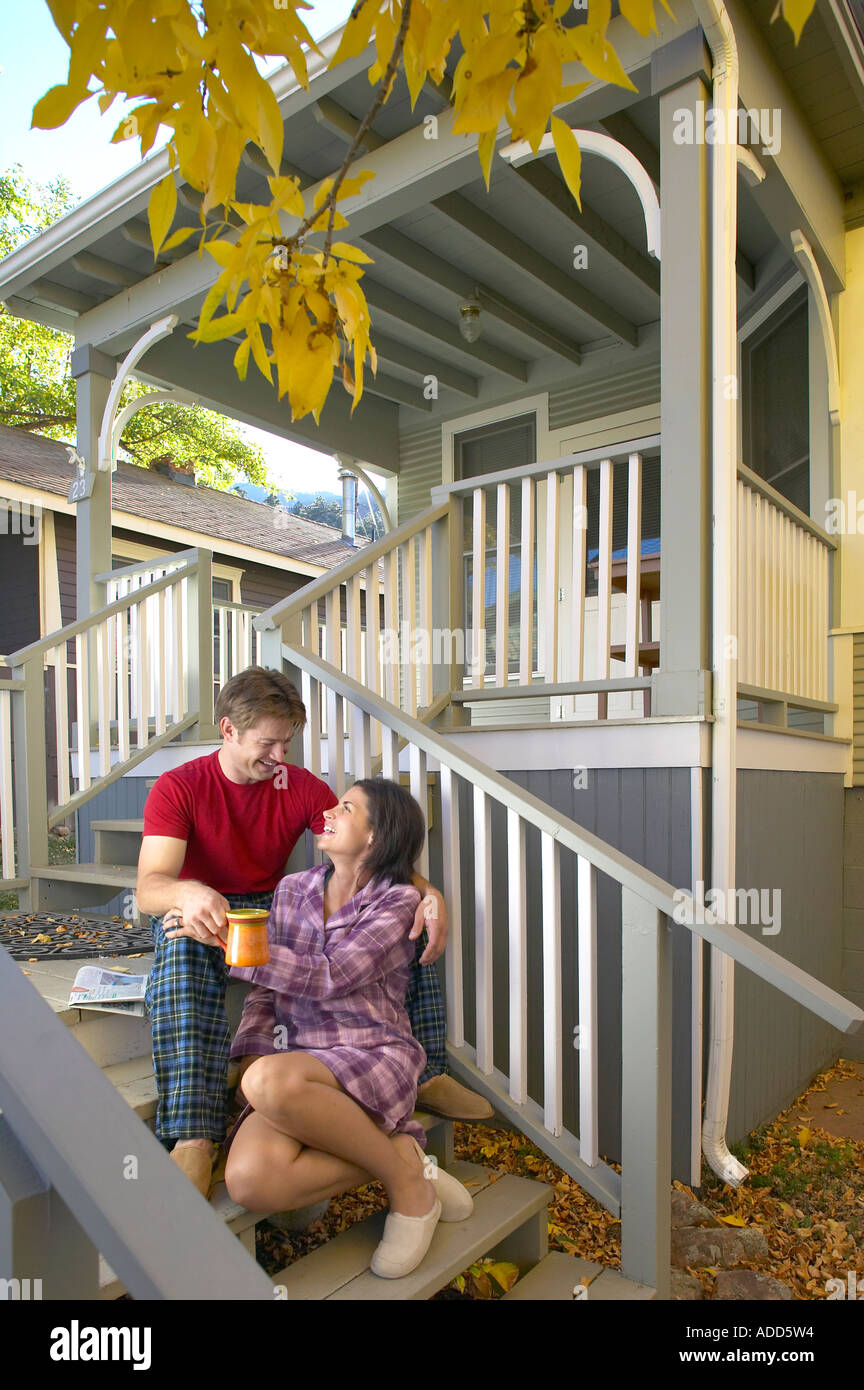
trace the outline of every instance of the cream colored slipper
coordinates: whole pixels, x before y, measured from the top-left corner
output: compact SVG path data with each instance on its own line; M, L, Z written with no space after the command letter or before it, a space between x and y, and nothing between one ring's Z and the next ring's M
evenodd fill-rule
M446 1074L441 1074L432 1078L419 1089L417 1096L417 1109L429 1111L447 1118L469 1121L476 1121L492 1117L494 1113L494 1107L482 1097L463 1086L452 1077Z
M170 1157L206 1200L209 1196L213 1170L213 1159L204 1149L185 1145L172 1151Z
M441 1222L457 1222L469 1219L473 1214L474 1207L473 1198L464 1186L454 1176L438 1166L436 1161L429 1162L429 1158L416 1140L412 1139L418 1154L423 1158L426 1178L435 1183L436 1193L442 1209L440 1218Z
M414 1217L392 1212L386 1218L383 1238L375 1250L370 1263L371 1271L380 1277L399 1278L411 1273L422 1261L428 1250L441 1215L441 1202L436 1198L430 1212L423 1216Z

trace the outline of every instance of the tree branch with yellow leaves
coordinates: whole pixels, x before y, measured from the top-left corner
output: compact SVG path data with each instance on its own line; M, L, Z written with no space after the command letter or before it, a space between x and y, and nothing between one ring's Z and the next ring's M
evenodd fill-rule
M167 146L170 171L152 191L148 211L154 257L194 236L196 227L171 228L176 215L178 177L201 194L199 252L208 251L220 268L191 337L202 343L242 336L233 361L242 380L251 361L288 401L295 420L311 412L317 423L338 369L355 408L362 396L365 361L377 367L361 276L372 259L350 242L332 239L349 222L336 204L359 193L373 172L349 173L363 150L364 139L402 72L414 107L426 80L441 84L454 41L463 49L452 80L453 132L475 135L486 187L502 123L513 141L527 139L535 152L550 125L562 173L575 199L580 197L580 155L575 136L554 111L578 95L593 78L635 91L608 36L612 0L588 0L584 23L573 23L571 0L356 0L329 68L376 49L367 77L376 91L338 171L318 187L308 212L298 177L282 175L284 123L272 86L257 69L255 59L283 56L301 87L309 88L306 52L322 55L301 18L307 0L286 0L280 8L251 0L47 0L56 26L71 50L67 81L47 91L33 110L34 127L61 126L82 102L95 96L103 113L118 99L140 102L117 126L113 139L138 138L143 159L163 126L172 131ZM250 142L261 150L270 168L267 204L236 200L237 175L244 150ZM657 28L654 0L619 0L622 17L644 37ZM782 14L798 38L815 0L779 0L774 18ZM565 68L582 68L585 80L565 82ZM321 232L324 242L319 250L308 240ZM208 219L215 209L222 209L218 227ZM658 2L672 16L668 0Z

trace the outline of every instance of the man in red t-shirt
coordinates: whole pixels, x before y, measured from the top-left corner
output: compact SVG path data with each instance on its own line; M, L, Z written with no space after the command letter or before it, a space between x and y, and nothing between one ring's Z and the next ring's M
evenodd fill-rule
M227 1114L227 1071L230 1037L224 1004L228 973L220 943L226 939L228 907L268 907L289 855L305 829L321 833L324 811L338 804L330 786L304 769L287 764L292 737L306 724L306 712L295 686L279 672L252 666L228 681L217 699L215 716L224 740L219 750L163 774L151 790L144 811L144 833L138 868L137 898L140 909L152 915L156 955L148 981L146 1001L151 1021L158 1097L156 1135L206 1197L216 1145L224 1138ZM423 896L409 938L418 939L428 925L428 943L417 961L406 1004L413 1031L428 1054L418 1097L424 1108L457 1118L478 1119L492 1114L492 1107L446 1074L443 1003L435 971L422 969L443 954L448 922L442 896L416 875Z

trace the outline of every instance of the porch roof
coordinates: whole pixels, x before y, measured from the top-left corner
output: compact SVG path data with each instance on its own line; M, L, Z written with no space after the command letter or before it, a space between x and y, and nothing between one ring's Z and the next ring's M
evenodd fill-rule
M364 278L380 365L376 379L367 374L364 398L351 416L349 397L336 384L317 428L310 418L294 423L272 387L253 371L239 384L232 363L234 342L193 346L186 336L217 270L213 262L184 247L161 255L154 271L146 220L148 193L168 169L165 152L158 152L0 264L0 293L12 312L73 332L76 338L118 358L156 318L175 311L181 320L173 335L150 348L137 374L161 386L181 387L211 408L287 437L369 461L382 472L399 472L399 430L520 397L576 372L586 354L609 348L618 362L643 347L656 351L660 303L660 266L647 254L643 218L633 189L620 170L596 158L583 161L583 212L576 208L551 157L517 169L495 160L490 193L484 188L472 137L453 135L447 82L439 89L427 84L413 110L403 81L376 119L363 162L377 177L344 208L352 223L347 234L375 260ZM324 58L311 60L309 92L297 87L287 66L270 77L285 120L285 172L299 175L310 203L315 188L338 167L369 98L370 50L331 72L326 68L341 31L321 42ZM691 3L680 0L677 24L661 13L659 34L642 39L619 17L610 31L636 93L596 82L559 113L572 124L605 131L632 149L659 186L659 111L652 55L696 24ZM741 305L760 287L760 270L778 251L778 223L790 217L791 171L801 189L800 166L780 173L788 152L785 138L763 189L740 188L738 267ZM796 119L807 136L814 227L800 217L818 256L837 282L837 246L843 247L840 181L784 87L784 126ZM770 63L763 33L752 37L753 17L744 16L740 25L749 65L741 103L753 105ZM238 179L239 198L263 201L268 169L259 151L248 147ZM458 305L479 290L484 313L482 338L470 345L458 334ZM196 223L200 195L183 185L174 227ZM837 46L831 44L826 78L853 89ZM864 142L864 109L848 116L846 140ZM585 246L588 266L573 269L574 246ZM438 398L426 400L423 384L434 376ZM759 5L758 27L770 27Z
M263 562L284 567L284 560L302 562L305 577L311 565L325 572L341 564L355 550L332 528L282 511L277 528L274 510L264 504L201 485L188 486L145 468L121 462L113 476L113 507L116 525L123 525L117 514L143 518L172 527L180 525L212 541L223 541L260 549ZM0 496L4 481L66 499L74 475L65 444L24 431L0 426ZM358 547L368 545L366 538L358 538Z

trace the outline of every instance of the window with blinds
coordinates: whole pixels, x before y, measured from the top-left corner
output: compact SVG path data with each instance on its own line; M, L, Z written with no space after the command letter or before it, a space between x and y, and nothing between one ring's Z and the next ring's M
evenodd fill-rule
M742 454L744 463L808 515L810 507L808 303L807 290L803 288L742 343Z

